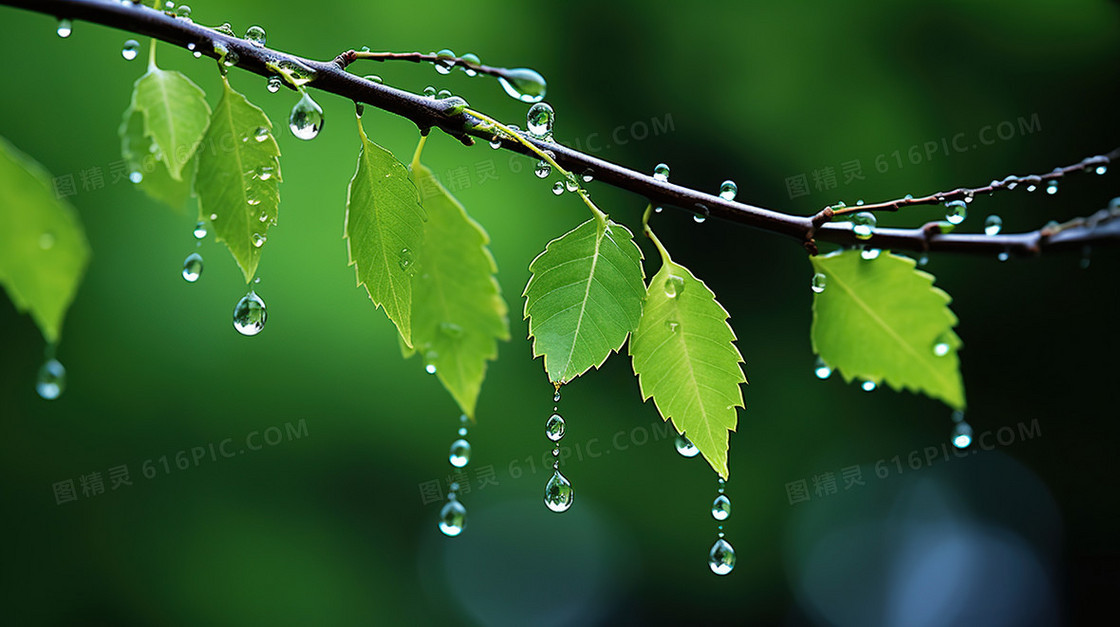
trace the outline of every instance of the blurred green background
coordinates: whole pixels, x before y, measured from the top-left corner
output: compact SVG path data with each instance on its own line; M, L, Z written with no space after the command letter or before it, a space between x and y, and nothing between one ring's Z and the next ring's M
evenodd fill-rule
M0 475L6 624L411 624L543 625L756 623L841 625L1048 624L1083 622L1093 608L1109 608L1120 583L1116 451L1117 253L1094 249L1087 269L1078 254L1031 260L933 256L927 268L955 299L971 424L992 446L959 458L948 450L949 411L930 399L884 389L871 393L812 375L810 266L796 242L669 209L654 224L676 258L705 280L731 313L750 383L730 452L732 515L725 528L739 558L733 574L716 578L704 563L716 529L708 513L717 478L701 460L677 456L652 404L642 404L627 359L617 356L562 391L571 455L564 467L578 494L572 511L555 516L541 504L551 388L519 318L528 263L548 242L588 217L583 205L530 175L529 159L435 135L425 160L489 231L514 335L491 366L471 436L467 531L449 540L435 528L441 502L424 498L425 486L445 489L459 412L418 360L402 361L392 326L356 286L341 235L346 193L358 149L350 102L316 93L327 114L323 133L310 143L279 132L283 178L279 226L270 231L259 274L270 321L259 337L244 338L231 329L230 312L247 288L226 249L204 241L205 273L193 286L179 278L183 258L194 250L193 213L175 214L107 174L120 155L116 128L144 62L121 59L126 33L84 23L60 40L53 18L0 6L1 134L58 176L72 174L94 257L66 324L58 355L69 371L68 389L53 403L34 394L43 341L31 321L0 298ZM1120 75L1120 7L1114 2L772 2L664 6L641 2L500 3L195 2L192 17L201 24L264 25L270 47L325 60L346 49L473 51L489 64L534 67L548 78L558 139L643 171L667 161L674 182L711 189L732 177L744 202L806 215L839 200L883 200L1047 170L1120 146L1116 99ZM1013 232L1093 212L1119 194L1117 165L1104 176L1071 176L1054 197L1018 191L976 200L962 230L975 233L992 212ZM370 64L352 69L411 91L445 87L508 123L522 124L526 109L488 79L439 75L428 66ZM367 109L366 130L406 161L418 137L410 122ZM231 82L283 128L294 94L268 94L264 78L231 70ZM163 45L159 64L186 72L216 100L218 76L212 61ZM642 199L591 183L593 196L614 219L639 228ZM936 207L881 218L881 223L914 225L938 217ZM57 504L52 485L70 479L78 486L78 500ZM106 492L81 495L80 478L97 472ZM132 484L110 489L109 469L127 465ZM197 446L206 456L179 471L174 456ZM106 184L84 190L80 175L98 166ZM805 480L811 498L792 504L787 486ZM813 491L828 472L837 480L836 494ZM859 468L864 485L846 485L841 469ZM809 193L791 194L789 184L804 174ZM233 458L209 454L228 438ZM864 178L845 179L856 161Z

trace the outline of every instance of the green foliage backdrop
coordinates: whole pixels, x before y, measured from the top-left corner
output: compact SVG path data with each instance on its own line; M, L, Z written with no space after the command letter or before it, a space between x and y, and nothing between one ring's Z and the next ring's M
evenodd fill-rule
M732 576L715 579L703 563L715 532L708 512L716 480L704 461L676 456L652 402L644 404L625 355L564 388L562 403L572 455L563 468L580 494L572 510L558 517L541 506L552 386L532 350L526 321L512 319L477 403L470 474L492 465L497 485L471 480L468 531L449 541L434 527L439 502L423 503L421 486L445 478L460 409L416 360L402 361L394 328L355 285L342 227L357 148L350 101L318 94L327 122L314 142L297 141L281 126L297 96L268 93L262 78L231 70L229 82L273 119L283 163L279 219L268 235L255 288L268 303L269 324L259 337L243 338L230 327L230 312L245 290L244 276L223 246L209 239L200 247L207 266L197 285L180 279L181 260L194 249L193 212L170 213L112 172L121 155L117 128L145 59L121 59L126 34L78 22L70 39L60 40L49 18L0 7L0 53L8 64L0 114L0 134L59 176L71 176L93 255L69 315L58 356L71 375L67 392L52 404L33 393L43 342L31 319L0 298L0 421L0 482L8 506L0 530L10 548L3 570L11 624L183 624L394 623L557 624L726 620L807 623L828 616L805 591L812 546L847 544L846 523L886 520L921 481L941 486L956 510L1022 539L1048 571L1070 617L1105 599L1097 568L1120 551L1114 532L1116 480L1106 466L1118 440L1113 390L1117 253L1100 249L1084 271L1074 255L1031 262L933 256L928 269L954 301L971 422L979 433L1038 419L1041 436L879 479L874 464L947 442L950 421L942 403L908 393L873 392L812 376L810 262L793 242L666 209L652 224L677 261L703 279L731 315L749 384L730 447L732 515L726 530L741 557ZM193 3L196 22L266 26L269 46L326 59L345 49L474 51L487 63L534 67L547 77L560 140L645 171L667 160L674 181L711 188L733 177L742 200L808 214L836 201L879 200L1049 168L1111 149L1120 135L1113 90L1120 78L1116 3L999 2L902 5L884 1L663 9L643 3L473 3L470 11L418 11L412 6L324 1L309 7L281 2ZM531 172L531 161L481 146L468 149L436 133L423 160L489 232L502 295L515 312L533 260L548 241L584 222L588 210L570 195L557 199ZM976 230L985 213L999 213L1010 232L1090 213L1118 194L1115 171L1064 186L1056 197L1013 193L976 201L965 227ZM362 70L417 93L428 84L449 88L505 122L521 124L525 109L488 80L439 75L429 67L374 65ZM176 470L176 454L300 423L307 436ZM790 505L786 484L860 464L866 485ZM417 140L411 123L368 109L362 121L371 138L407 163ZM213 63L162 46L159 66L188 74L216 102L222 86ZM595 201L614 219L639 234L642 200L592 184ZM51 484L95 472L105 476L106 493L56 506ZM109 490L108 469L127 464L133 485ZM810 193L791 199L786 180L805 174ZM837 581L859 576L834 559ZM863 178L845 178L845 164L857 161ZM1005 122L1016 130L1004 140L994 133ZM911 213L934 220L936 208Z

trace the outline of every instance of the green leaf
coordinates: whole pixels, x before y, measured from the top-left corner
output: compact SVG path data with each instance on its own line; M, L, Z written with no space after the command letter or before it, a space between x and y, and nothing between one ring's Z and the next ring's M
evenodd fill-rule
M543 355L545 368L552 382L563 384L604 363L611 352L619 350L630 332L638 327L645 290L640 250L633 241L633 234L626 228L599 215L549 243L530 265L531 277L524 291L525 303L524 316L529 319L529 332L534 341L534 357Z
M198 152L198 169L194 186L199 199L200 217L209 220L218 239L226 244L249 282L256 270L268 228L277 222L281 174L279 164L279 148L271 132L272 124L263 112L224 82L224 92L213 113L202 147Z
M382 307L399 332L406 345L412 348L412 277L424 243L424 216L415 186L408 170L392 153L371 141L366 135L359 117L358 128L362 145L356 172L349 185L345 228L350 266L355 266L358 285L364 285L370 298L376 306Z
M728 322L729 314L716 300L713 292L687 269L665 257L661 268L650 282L640 323L631 340L629 349L644 401L652 398L664 420L672 420L678 432L685 433L720 477L728 478L727 457L729 432L736 430L737 407L744 407L740 384L747 382L740 365L744 361L734 343L735 335Z
M152 198L168 205L177 210L181 210L191 194L191 181L194 173L193 160L187 165L184 179L179 181L172 178L165 163L157 159L153 151L154 144L150 138L144 134L143 114L131 106L126 111L119 130L121 141L122 158L126 163L129 173L138 173L143 177L136 185Z
M0 137L0 284L4 285L18 311L29 311L48 343L57 343L65 315L74 297L87 265L90 252L84 229L75 210L66 202L58 198L53 190L50 175L37 163Z
M952 300L943 290L933 287L934 276L916 269L914 260L885 252L873 260L861 259L860 251L851 250L811 259L814 269L825 276L825 290L814 297L811 338L814 350L825 363L838 370L848 383L856 377L878 383L885 381L895 390L908 389L941 400L953 408L964 409L966 403L957 352L963 343L953 331L958 319L947 306ZM943 354L935 354L935 346L940 344Z
M476 403L486 373L487 361L497 358L497 340L509 340L507 309L495 277L496 265L487 247L489 239L484 229L467 214L464 208L434 177L431 171L419 162L419 149L411 165L413 179L420 193L428 220L424 226L426 244L412 280L412 343L427 364L435 366L436 375L466 415L473 419Z
M202 90L181 73L150 67L148 71L135 82L131 108L143 114L143 135L149 137L157 148L160 160L166 164L170 177L177 181L183 180L182 170L190 160L206 131L211 112Z

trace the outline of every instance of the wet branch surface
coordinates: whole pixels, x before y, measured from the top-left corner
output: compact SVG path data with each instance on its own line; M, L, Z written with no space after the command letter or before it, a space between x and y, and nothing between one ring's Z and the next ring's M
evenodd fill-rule
M857 239L849 223L831 223L834 218L858 211L894 211L906 206L946 202L1023 185L1046 185L1048 181L1075 175L1077 170L1091 171L1120 157L1120 149L1041 175L1005 178L983 187L958 189L925 196L844 208L828 207L812 216L798 216L738 202L665 181L552 142L523 135L530 143L555 155L556 162L573 173L591 173L598 182L638 194L657 206L672 206L794 238L815 255L818 242L920 252L970 253L991 256L1003 253L1018 256L1036 256L1050 251L1083 250L1088 246L1120 244L1120 209L1101 210L1090 216L1028 232L997 235L944 233L937 222L911 229L877 228L870 240ZM237 54L237 68L266 77L275 76L277 63L302 64L316 73L307 86L354 100L409 119L425 134L435 127L471 146L476 137L490 142L495 133L452 101L430 98L365 79L344 69L351 62L371 53L344 52L331 61L316 61L281 52L146 6L105 0L0 0L0 4L21 8L59 18L91 22L150 37L218 59L223 49ZM502 137L501 148L534 157L527 147L508 137ZM427 62L430 55L389 54L385 58ZM478 65L486 73L499 76L504 69Z

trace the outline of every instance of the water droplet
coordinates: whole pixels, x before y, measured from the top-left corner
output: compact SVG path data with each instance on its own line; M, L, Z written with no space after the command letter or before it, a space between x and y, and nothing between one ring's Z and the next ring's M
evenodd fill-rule
M559 387L557 387L554 394L553 400L557 403L559 402L561 397L561 393Z
M970 425L966 422L962 420L953 426L951 438L952 444L959 449L967 448L972 442L973 431Z
M877 222L875 214L868 212L859 212L852 216L851 221L853 232L857 239L864 240L870 239L873 236Z
M940 357L948 355L951 349L950 338L948 334L946 333L937 338L933 346L933 351L934 355Z
M683 278L671 274L664 282L664 290L667 297L672 298L676 298L683 290L685 285Z
M436 90L434 86L429 85L424 88L422 94L427 98L434 99L436 95Z
M556 181L551 189L553 193L558 196L564 194L564 184L560 181Z
M945 203L946 214L944 219L953 225L959 225L964 221L967 215L967 204L961 200L953 200Z
M139 43L135 40L129 39L124 44L121 53L123 58L128 61L134 60L138 56L139 50Z
M535 175L539 178L546 178L550 175L551 171L551 165L546 161L542 159L538 161L535 167L534 171Z
M499 79L500 84L509 96L523 102L532 103L540 102L545 97L547 85L544 78L534 70L527 68L519 68L506 71Z
M815 293L822 293L826 287L826 275L818 272L814 274L811 283L811 290Z
M553 413L548 419L546 423L546 428L545 432L547 437L550 441L557 442L562 439L565 433L565 420L557 413Z
M298 88L314 80L317 75L317 71L301 62L289 59L284 59L275 63L279 73L284 80L293 86Z
M881 249L871 248L865 248L861 250L861 258L865 260L873 260L878 258L881 253Z
M56 238L54 234L50 232L42 232L38 240L39 248L42 250L49 250L55 246Z
M253 136L254 140L259 143L266 141L270 137L270 132L267 127L261 126L256 129ZM264 170L267 166L262 166L258 172ZM271 167L267 169L271 172ZM262 178L262 180L267 180L267 178Z
M233 323L236 330L244 336L254 336L262 330L266 322L267 318L265 303L254 291L250 290L248 294L241 298L235 307L233 314Z
M252 236L252 240L253 246L257 248L261 248L265 244L267 240L266 236L259 233L254 233Z
M727 520L731 513L731 503L729 499L726 495L721 493L713 502L711 510L711 514L713 518L719 521Z
M693 213L693 218L694 222L700 224L706 221L706 219L710 216L710 212L706 205L701 204L697 204L696 207L697 210Z
M36 382L36 390L40 397L46 400L54 400L58 398L65 389L66 379L66 369L61 363L52 357L45 361L39 370Z
M437 93L436 98L441 100L451 98L453 94L450 90L442 89Z
M210 221L213 222L217 220L218 220L218 214L214 213L211 213L209 217Z
M928 254L922 254L917 261L917 266L924 266L928 264L929 260Z
M654 171L654 178L659 181L664 182L668 181L670 170L668 165L664 163L660 163L655 166Z
M451 445L449 453L449 460L452 466L459 468L463 468L469 463L471 451L471 447L468 441L464 439L457 439Z
M454 52L448 49L444 49L436 53L437 60L433 62L433 64L437 72L444 75L449 74L452 70L454 66L454 60L455 56Z
M67 38L71 35L72 31L72 24L71 20L67 19L60 19L56 30L57 34L60 38Z
M258 25L252 25L247 30L245 37L253 46L260 47L265 46L266 40L266 33L265 29Z
M1094 170L1097 175L1103 175L1107 173L1107 164L1098 164Z
M465 437L467 435L468 431L466 427L461 427L458 431L458 435L461 437Z
M181 4L176 10L176 15L180 18L184 18L189 19L191 15L192 11L191 7L185 4Z
M697 456L699 453L699 449L684 435L678 435L674 442L675 449L682 457L691 458Z
M134 184L139 184L143 179L143 175L139 170L133 171L129 173L129 180Z
M814 367L814 373L817 378L823 380L828 379L831 375L833 371L820 357L818 357Z
M237 37L232 28L232 26L229 22L225 22L219 26L214 28L217 31L230 36Z
M722 198L729 201L734 200L737 194L737 186L732 180L725 180L720 187L719 196Z
M999 234L1002 228L1002 219L997 215L989 215L985 221L984 231L986 235L993 236Z
M545 488L544 501L547 507L554 512L565 512L571 507L574 496L574 491L569 480L561 474L559 470L557 469L547 483Z
M575 175L570 172L564 182L565 189L569 192L575 193L579 188L579 184Z
M292 109L289 120L290 129L293 135L303 140L310 140L315 138L321 130L323 123L323 113L321 107L305 92L299 101Z
M282 79L278 76L273 75L269 78L267 84L267 90L271 93L277 93L280 89L282 85Z
M500 148L502 143L501 140L501 136L495 134L491 139L489 143L490 147L495 150Z
M877 384L873 381L869 380L866 380L861 383L861 389L866 392L872 392L877 388Z
M231 67L236 66L240 59L239 55L236 51L228 50L225 55L222 56L222 62L225 67Z
M193 283L198 280L203 270L203 259L199 253L192 253L185 259L182 270L182 277L188 282Z
M365 75L364 79L375 83L382 84L384 80L380 76L376 75Z
M465 63L477 65L481 65L481 62L478 56L472 53L466 53L459 58ZM473 77L477 75L477 71L466 65L461 64L459 67L469 77Z
M427 363L425 366L425 372L434 375L437 371L437 366L433 363Z
M1047 183L1046 192L1047 194L1052 195L1056 194L1059 186L1058 181L1052 180Z
M403 248L398 255L398 263L400 268L407 273L411 274L414 269L413 267L414 263L414 256L411 250L407 248Z
M440 531L447 536L454 537L462 533L465 527L465 523L466 511L462 504L456 499L449 497L448 501L440 511L439 524Z
M527 114L527 129L532 136L539 139L549 139L552 135L555 116L553 108L549 104L540 102L533 105L529 110Z
M719 538L713 545L709 553L708 565L714 574L721 575L726 575L732 571L734 567L736 559L735 553L733 548L724 538Z
M672 320L666 320L665 325L668 330L672 333L676 333L680 326L678 321Z

